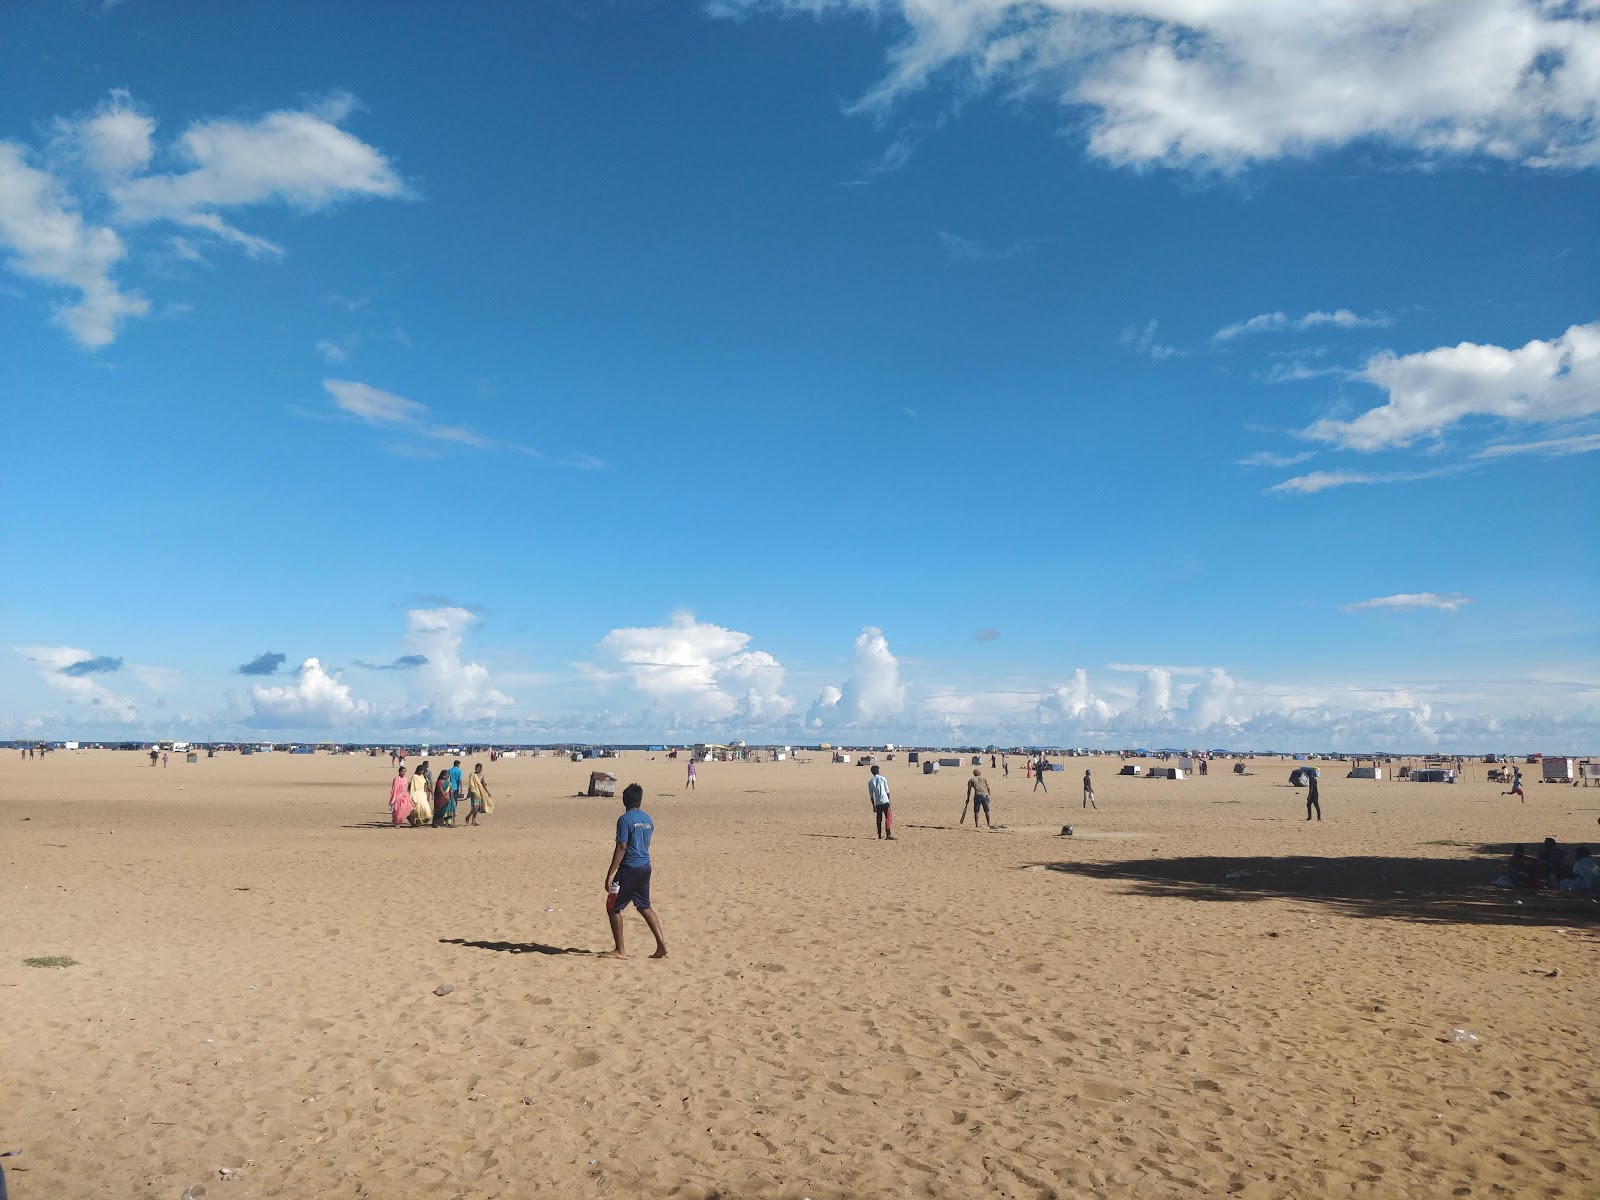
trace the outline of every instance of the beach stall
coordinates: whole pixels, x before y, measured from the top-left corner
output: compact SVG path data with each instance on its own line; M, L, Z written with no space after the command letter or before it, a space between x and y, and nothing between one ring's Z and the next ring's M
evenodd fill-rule
M922 771L925 775L929 775L938 773L940 769L940 763L931 759L921 762Z
M1383 778L1382 769L1375 758L1366 758L1356 757L1351 760L1351 766L1347 773L1345 778L1379 780Z
M963 765L961 757L941 757L937 760L939 767L958 768Z
M1125 763L1121 768L1118 774L1122 776L1141 776L1144 772L1144 767L1130 763Z
M911 764L918 764L921 760L920 752L916 751L910 751L907 755L907 761Z
M614 797L616 793L617 777L609 772L599 771L591 771L587 795L591 797Z
M1156 767L1150 769L1147 778L1154 779L1183 780L1187 773L1182 767Z
M1576 759L1571 757L1556 757L1546 756L1542 758L1541 783L1572 783L1575 779Z

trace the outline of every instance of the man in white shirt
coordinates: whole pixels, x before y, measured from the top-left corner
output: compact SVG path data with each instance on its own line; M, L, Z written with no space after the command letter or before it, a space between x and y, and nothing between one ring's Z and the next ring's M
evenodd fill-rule
M868 784L869 799L873 808L878 838L885 840L895 840L892 833L892 816L890 800L890 791L887 779L880 774L880 768L875 764L870 767L871 775Z

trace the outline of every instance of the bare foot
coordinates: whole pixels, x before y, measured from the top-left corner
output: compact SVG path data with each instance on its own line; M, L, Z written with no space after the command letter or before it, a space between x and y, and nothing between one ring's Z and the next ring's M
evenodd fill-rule
M627 957L625 953L615 950L601 953L595 957L603 959L622 959Z
M668 955L666 948L664 946L659 948L649 957L653 959L665 959Z

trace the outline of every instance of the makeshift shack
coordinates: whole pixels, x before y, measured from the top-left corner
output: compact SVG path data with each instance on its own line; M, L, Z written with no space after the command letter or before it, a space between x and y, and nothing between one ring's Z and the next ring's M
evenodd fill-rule
M907 757L907 761L912 764L918 764L921 760L919 751L909 751Z
M951 767L958 768L962 766L962 760L958 757L940 757L937 764L942 767Z
M1149 770L1147 778L1157 779L1180 780L1184 778L1187 772L1181 767L1156 767Z
M1380 780L1384 777L1375 757L1370 759L1357 757L1351 760L1352 765L1345 778Z
M617 776L607 772L599 771L591 771L587 795L591 797L614 797L616 793Z
M1433 767L1411 768L1409 775L1410 782L1433 782L1454 784L1455 780L1455 773L1453 769Z
M1141 776L1144 772L1144 768L1135 764L1127 763L1122 766L1118 775L1127 776Z
M1553 782L1570 784L1574 781L1576 760L1570 757L1553 757L1545 756L1542 761L1542 770L1541 781L1547 783Z
M938 773L940 766L939 762L930 759L921 763L923 774L928 775Z

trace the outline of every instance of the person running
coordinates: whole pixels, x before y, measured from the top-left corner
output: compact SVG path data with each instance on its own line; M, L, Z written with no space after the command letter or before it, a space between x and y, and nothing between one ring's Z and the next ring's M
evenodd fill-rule
M988 828L993 829L990 805L990 794L988 781L981 775L980 769L974 767L971 777L967 783L967 800L971 802L975 832L978 827L978 817L981 810ZM962 822L964 823L966 804L964 803Z
M886 778L881 775L879 765L873 764L870 769L871 775L868 781L869 800L872 806L878 838L884 840L895 840L892 831L892 815L889 784Z
M1094 793L1090 768L1086 769L1083 778L1083 807L1097 809Z
M1511 790L1502 792L1501 795L1517 795L1524 804L1526 799L1523 787L1523 778L1520 767L1514 767Z
M1034 784L1034 792L1043 787L1048 794L1048 788L1044 781L1044 776L1050 769L1049 763L1042 752L1033 764Z
M686 787L687 790L694 790L696 786L697 771L695 762L691 756L687 764Z
M629 904L634 905L645 920L656 941L656 950L650 957L656 959L666 958L667 954L660 923L651 905L649 890L651 871L649 848L653 832L653 821L642 809L643 789L638 783L625 786L622 797L625 811L618 819L613 852L605 878L608 920L614 941L614 948L598 957L613 959L625 958L622 914Z
M465 824L470 825L477 825L479 816L488 813L491 801L483 771L482 763L477 763L468 779L469 812Z
M399 766L397 775L392 782L389 803L393 827L399 827L408 823L414 807L405 768Z
M1322 818L1319 795L1319 770L1314 768L1307 774L1308 792L1306 804L1307 810L1307 822L1311 821L1313 810L1315 810L1316 821L1320 822Z

